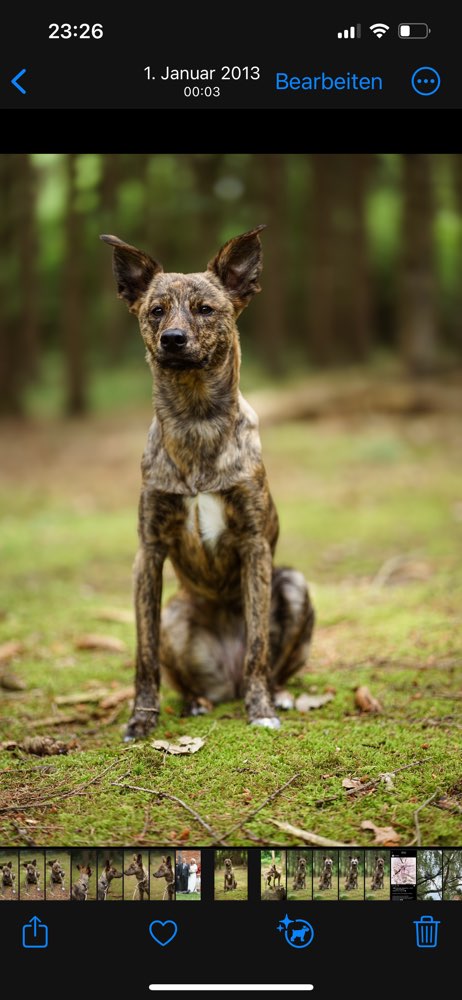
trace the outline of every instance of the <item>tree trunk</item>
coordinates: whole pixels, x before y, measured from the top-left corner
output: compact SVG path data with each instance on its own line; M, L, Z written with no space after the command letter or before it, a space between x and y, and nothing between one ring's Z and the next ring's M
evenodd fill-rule
M371 338L371 327L366 216L366 200L372 160L368 154L345 154L336 156L335 172L336 184L335 237L334 241L336 261L334 279L334 330L337 360L365 361L369 353Z
M434 232L434 217L435 211L431 161L430 154L403 154L403 211L401 233L402 257L398 312L398 341L402 359L408 372L415 375L425 374L435 370L437 347L437 331Z
M460 276L462 269L462 154L458 153L453 155L454 185L455 199L458 217L458 226L457 264L456 273ZM456 281L456 289L452 297L452 306L450 324L450 335L453 344L460 357L462 353L462 284L460 277Z
M20 319L24 349L24 369L26 376L33 379L38 376L39 354L39 320L37 263L38 259L38 245L35 220L36 180L34 168L29 154L18 154L18 161L18 243L21 290L21 314Z
M335 246L333 224L333 207L335 164L335 154L311 154L312 183L311 188L311 258L308 284L309 344L309 354L315 363L321 365L330 365L335 359L334 326L334 252Z
M104 346L108 363L113 365L120 361L123 349L123 332L126 321L126 310L122 308L122 303L117 301L115 285L109 256L107 252L103 252L105 248L101 246L100 261L100 287L96 294L101 295L101 326L100 339ZM103 154L100 193L100 231L106 233L117 232L116 213L118 190L121 178L120 161L120 154Z
M22 289L19 271L18 244L18 176L21 154L6 154L0 155L0 415L21 415L23 411L22 393L24 382L25 353L22 328L19 320Z
M76 206L76 175L78 154L68 154L66 162L67 172L67 199L65 223L65 249L63 295L62 325L65 350L66 380L66 412L70 415L80 415L87 409L84 357L85 349L84 345L85 327L82 309L82 284L81 265L83 249L82 242L82 222Z
M290 340L286 326L287 316L286 304L287 288L287 231L286 226L287 204L287 180L286 157L280 154L259 155L260 189L263 196L264 214L262 221L268 224L268 233L263 233L264 255L264 268L262 276L262 298L258 305L259 317L254 329L260 353L268 369L277 375L283 371L286 352Z

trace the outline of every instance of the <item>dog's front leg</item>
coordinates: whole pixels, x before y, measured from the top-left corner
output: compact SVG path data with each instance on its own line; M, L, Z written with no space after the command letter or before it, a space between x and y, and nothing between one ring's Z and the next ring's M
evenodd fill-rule
M134 709L126 730L125 741L146 737L157 724L159 709L159 691L160 675L159 652L160 613L162 590L162 575L165 553L162 547L154 547L142 544L135 561L134 572L134 582L137 635L137 647Z
M269 545L265 539L248 541L242 556L242 586L246 635L246 651L244 665L244 683L245 701L249 722L253 724L271 728L279 728L280 722L275 712L269 685L269 632L272 570L272 558Z

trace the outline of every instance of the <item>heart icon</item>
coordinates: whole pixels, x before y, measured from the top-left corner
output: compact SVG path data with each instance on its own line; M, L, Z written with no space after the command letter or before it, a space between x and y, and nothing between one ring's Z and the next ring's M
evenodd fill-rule
M175 937L178 931L177 923L172 920L161 921L159 920L153 920L149 926L149 931L155 942L164 947L170 943Z

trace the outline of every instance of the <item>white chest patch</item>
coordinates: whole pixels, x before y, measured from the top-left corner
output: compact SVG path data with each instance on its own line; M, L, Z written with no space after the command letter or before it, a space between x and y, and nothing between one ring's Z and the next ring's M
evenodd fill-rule
M203 541L214 545L226 527L223 502L219 494L209 493L200 493L195 497L185 499L188 510L186 525L188 531L199 533Z

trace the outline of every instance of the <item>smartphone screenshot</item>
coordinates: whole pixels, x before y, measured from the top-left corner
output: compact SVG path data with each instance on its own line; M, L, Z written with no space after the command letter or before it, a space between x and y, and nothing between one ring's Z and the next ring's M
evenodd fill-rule
M389 3L371 12L370 4L362 3L337 10L333 8L303 9L292 0L280 10L271 13L239 2L225 12L208 3L181 11L146 7L135 15L123 8L91 13L75 3L30 9L25 17L23 9L10 7L4 15L0 49L2 57L1 107L18 111L29 109L183 109L189 112L198 109L259 109L300 112L306 109L336 109L403 110L456 109L461 107L457 40L462 26L460 10L446 4L408 8Z
M34 63L32 108L43 107L41 149L0 152L0 931L4 953L25 994L43 987L52 1000L72 983L93 995L141 997L173 991L307 991L327 1000L347 989L367 1000L378 977L403 995L439 990L456 972L462 893L461 679L460 610L462 339L461 335L462 157L459 153L401 152L384 136L384 151L276 152L216 151L212 131L196 153L159 138L156 153L112 152L66 152L46 113L54 55ZM398 76L410 47L442 52L431 14L421 10L429 34L412 34L410 21L356 35L362 15L335 18L334 43L357 52L361 71L379 71L368 53L390 44ZM126 15L128 57L121 65L113 95L127 73L126 109L143 89L133 70L161 47L152 33L132 47ZM95 69L92 52L104 36L69 39L66 82L53 99L73 108L72 61L88 40L87 84ZM175 111L179 85L166 80L162 100L172 101L171 129L190 121ZM170 33L162 46L162 65L175 65ZM75 117L76 143L86 147L83 119ZM57 54L67 42L60 32L48 42ZM450 100L448 82L428 101ZM247 101L247 82L227 91ZM4 89L6 104L30 100Z

